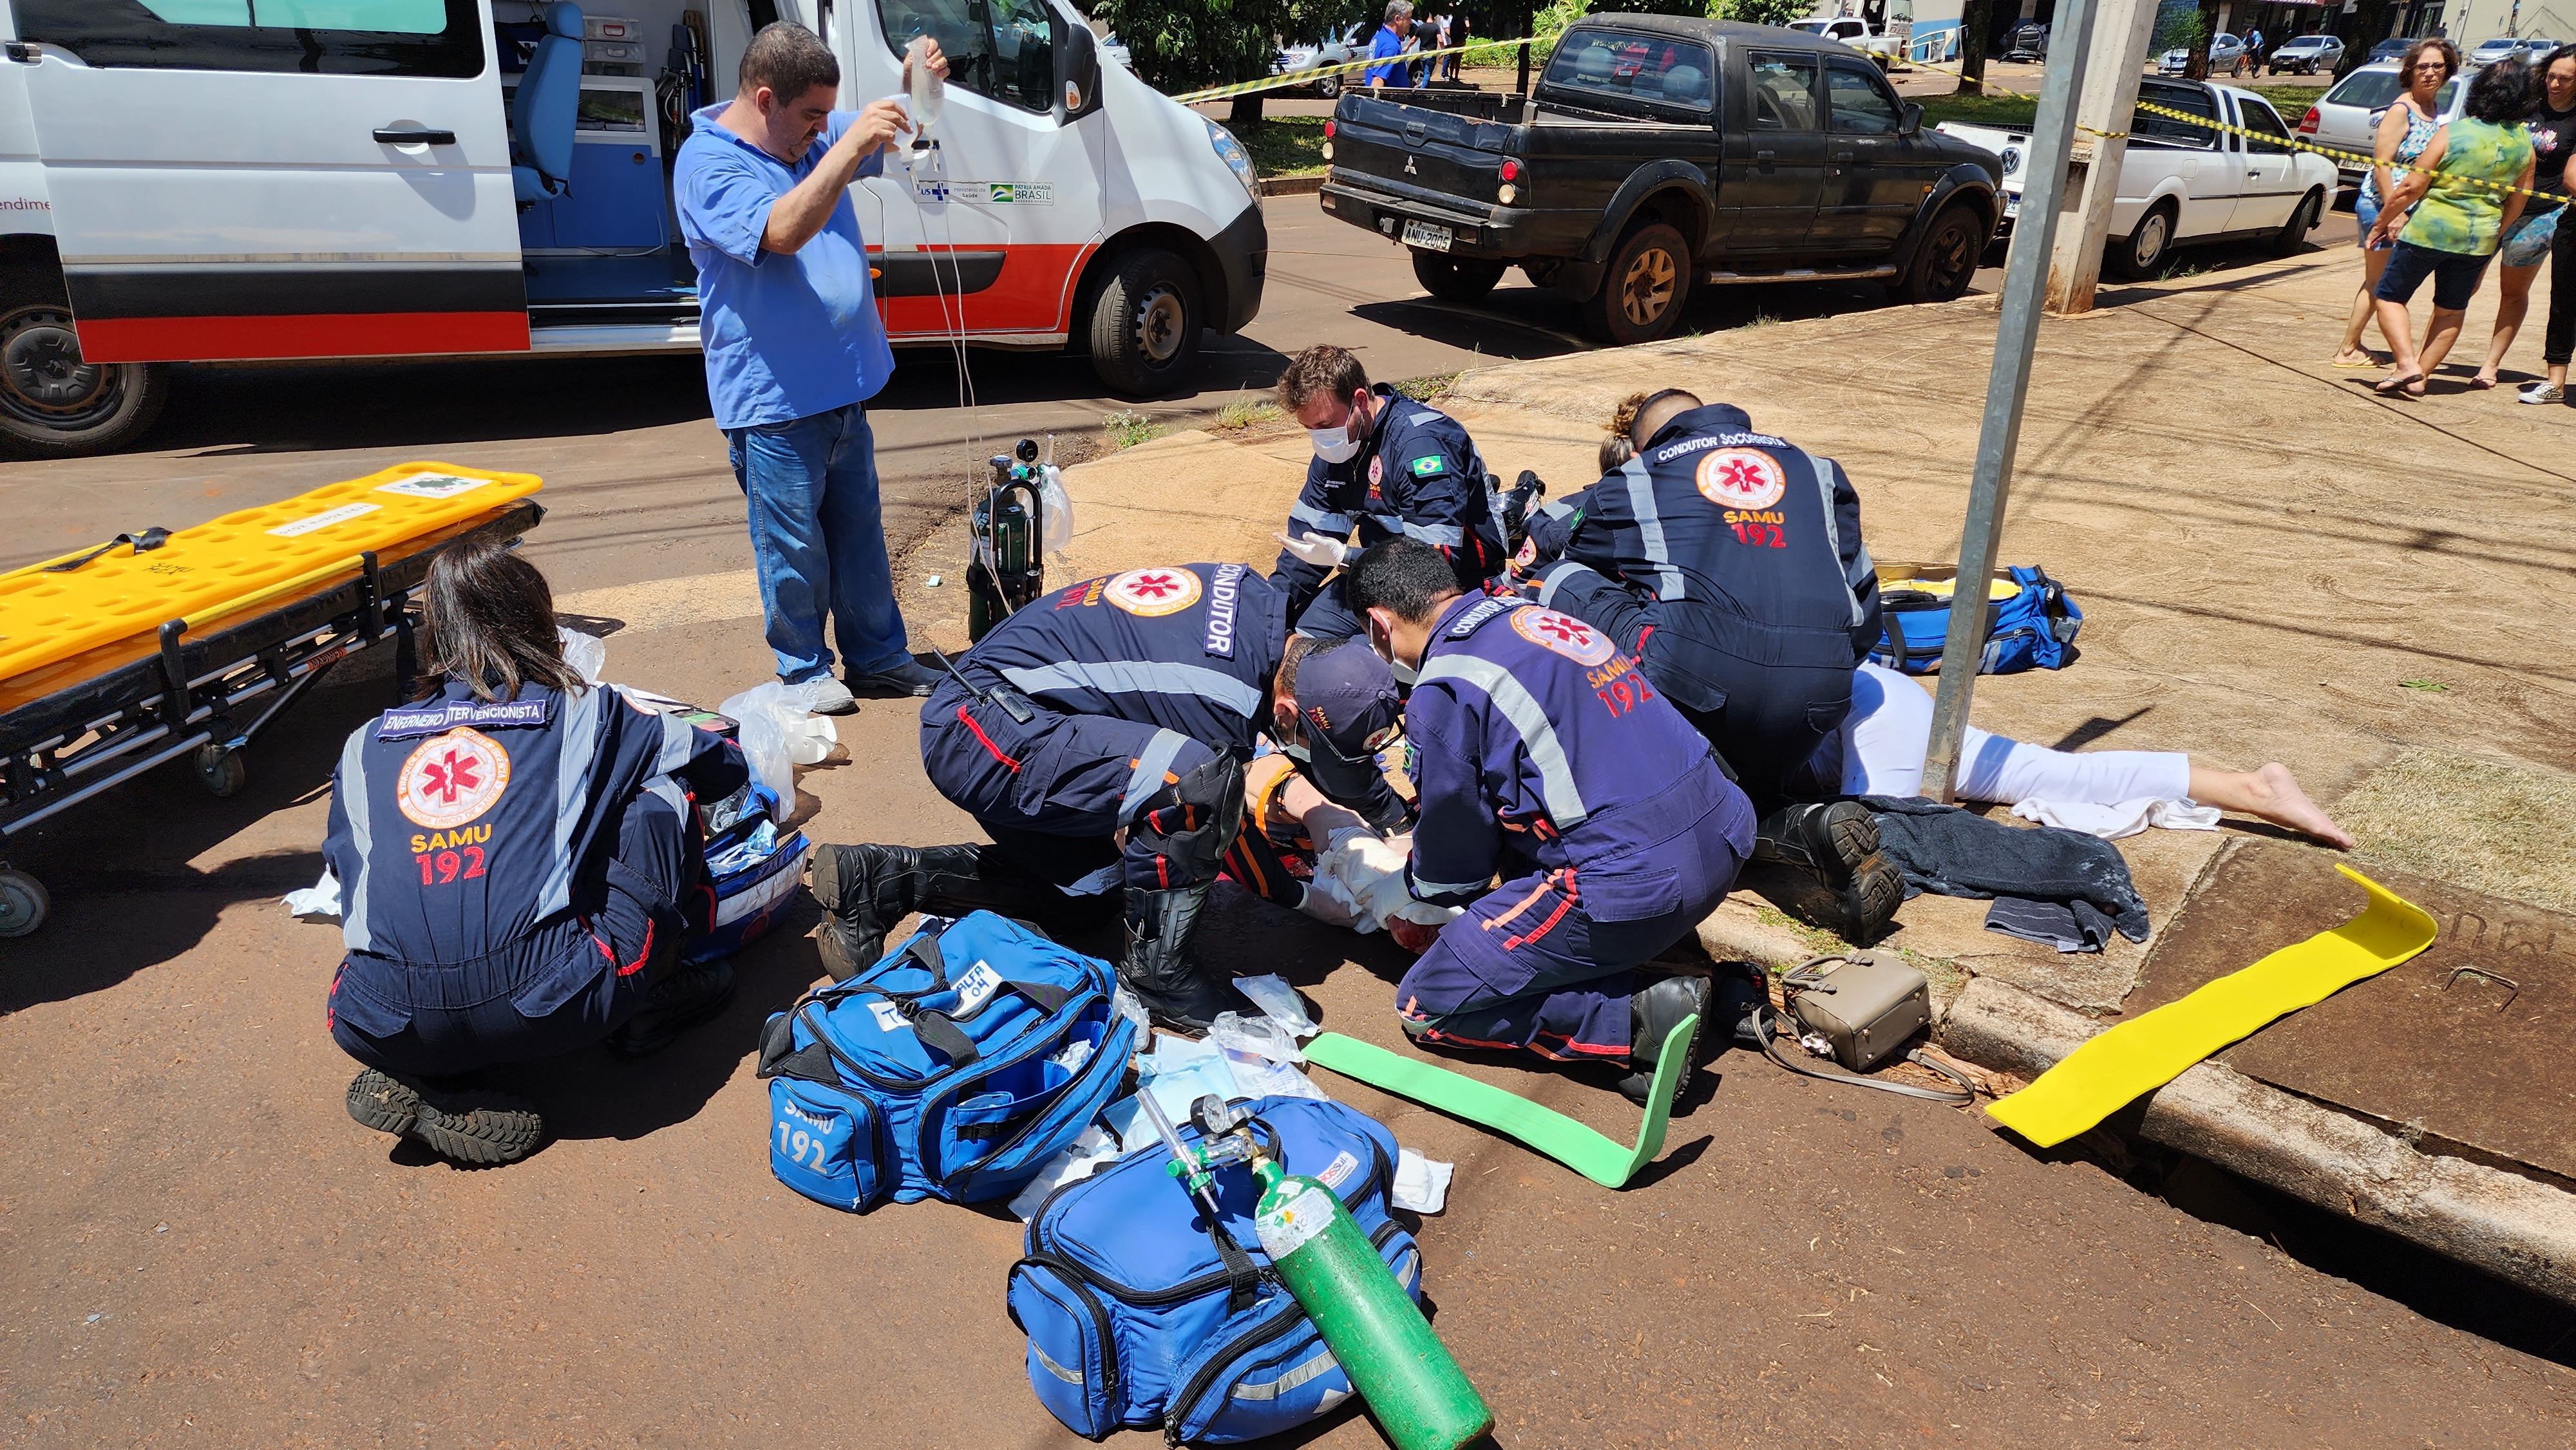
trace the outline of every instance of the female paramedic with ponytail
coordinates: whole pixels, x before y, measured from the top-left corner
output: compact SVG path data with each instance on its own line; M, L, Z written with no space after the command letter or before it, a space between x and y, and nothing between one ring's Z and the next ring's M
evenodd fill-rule
M459 1082L485 1066L557 1056L604 1040L623 1055L640 1057L723 1009L734 985L729 962L680 967L683 938L707 924L698 801L717 801L745 784L747 768L733 743L635 703L613 686L586 684L564 660L547 582L532 564L494 544L466 543L439 556L424 582L430 692L353 732L337 765L324 857L341 885L346 955L330 987L326 1020L335 1041L364 1067L348 1088L347 1110L361 1125L421 1142L448 1159L483 1164L517 1161L543 1140L543 1119L530 1103Z

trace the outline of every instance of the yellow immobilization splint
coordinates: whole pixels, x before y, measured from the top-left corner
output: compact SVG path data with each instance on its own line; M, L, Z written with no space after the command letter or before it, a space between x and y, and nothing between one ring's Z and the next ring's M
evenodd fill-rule
M2176 1001L2111 1028L2085 1042L2029 1086L1989 1105L1988 1114L2040 1147L2050 1147L2084 1132L2140 1095L2157 1089L2205 1058L2289 1012L2312 1006L2355 982L2402 964L2431 946L2439 930L2431 915L2347 867L2336 868L2369 892L2367 909L2343 925L2272 953L2251 966L2209 983Z
M139 552L123 541L0 574L0 679L6 679L108 643L150 631L173 619L186 619L192 628L360 566L359 554L386 549L539 490L538 477L416 462L315 490L278 504L238 511L172 534L158 547Z
M1882 578L1880 586L1883 594L1905 591L1919 592L1934 598L1948 599L1954 596L1956 579ZM1994 602L2008 601L2017 597L2024 586L2007 579L1989 580L1989 599Z

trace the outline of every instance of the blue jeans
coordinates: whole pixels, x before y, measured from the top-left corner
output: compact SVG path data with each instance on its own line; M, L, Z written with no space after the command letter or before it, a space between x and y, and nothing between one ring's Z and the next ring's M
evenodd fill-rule
M767 640L776 657L778 676L790 684L828 676L834 661L822 627L828 606L842 663L851 674L892 669L908 662L907 635L893 595L870 427L861 403L783 423L726 430L731 467L746 496Z

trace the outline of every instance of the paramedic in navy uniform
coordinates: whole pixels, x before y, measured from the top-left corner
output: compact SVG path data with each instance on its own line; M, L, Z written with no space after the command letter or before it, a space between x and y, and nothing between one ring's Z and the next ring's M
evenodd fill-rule
M1376 544L1355 563L1346 587L1350 607L1364 616L1372 648L1418 672L1404 716L1419 762L1420 817L1405 878L1414 897L1431 904L1463 906L1396 988L1401 1026L1418 1041L1467 1048L1526 1049L1555 1060L1625 1062L1624 1094L1643 1102L1665 1037L1692 1013L1705 1023L1713 987L1707 974L1659 975L1648 965L1723 901L1754 841L1751 807L1701 736L1601 629L1523 599L1463 594L1440 553L1414 539Z
M1075 584L1020 608L971 649L921 710L924 771L942 795L974 816L994 846L824 845L814 857L811 889L829 914L819 944L827 971L843 978L876 962L888 927L915 909L955 914L978 908L1070 926L1125 904L1126 950L1117 977L1160 1023L1200 1032L1222 1011L1254 1012L1222 971L1206 971L1186 955L1208 893L1229 850L1267 851L1259 829L1243 830L1243 768L1264 733L1287 749L1329 797L1353 803L1379 775L1373 758L1401 719L1394 678L1382 660L1350 640L1329 645L1289 636L1286 591L1241 563L1152 566ZM1252 870L1254 890L1265 879L1289 887L1285 871Z
M1533 555L1561 543L1563 558L1532 570L1536 599L1602 629L1639 659L1651 683L1716 747L1761 815L1756 854L1766 895L1775 877L1793 914L1863 945L1881 936L1904 898L1903 876L1880 852L1876 823L1856 802L1789 803L1793 780L1851 708L1853 670L1879 639L1882 618L1875 567L1863 542L1857 494L1839 464L1752 428L1744 411L1670 389L1637 400L1627 436L1636 450L1617 470L1574 496L1548 504L1529 528Z
M789 21L765 26L743 53L734 100L699 110L677 157L673 182L678 218L698 271L702 332L713 419L727 438L731 468L745 494L767 638L783 682L815 685L816 710L842 714L854 708L851 686L881 695L927 695L942 676L914 662L892 588L866 402L885 385L893 365L849 189L857 178L881 173L884 148L911 128L901 101L881 98L857 113L831 110L840 77L838 62L818 36ZM848 684L834 680L823 624L828 609ZM948 65L933 41L928 64L944 79Z
M717 801L746 783L746 765L731 742L632 703L613 686L587 686L563 660L547 583L531 563L499 546L469 542L435 560L423 586L434 692L353 732L336 767L324 858L340 884L345 955L329 991L326 1023L335 1041L365 1066L348 1088L347 1109L357 1121L469 1164L516 1161L543 1139L542 1118L525 1102L453 1082L485 1066L557 1056L604 1040L623 1056L643 1056L724 1008L734 982L728 961L679 966L683 938L709 921L697 801Z

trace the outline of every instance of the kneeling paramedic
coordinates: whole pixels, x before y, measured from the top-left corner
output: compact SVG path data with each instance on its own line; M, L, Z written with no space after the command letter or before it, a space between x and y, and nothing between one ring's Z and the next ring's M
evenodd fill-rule
M349 737L335 771L325 859L341 885L346 954L330 988L327 1021L333 1039L364 1066L347 1093L350 1115L372 1129L416 1138L445 1157L476 1163L515 1161L542 1140L543 1121L533 1106L497 1093L457 1088L451 1079L490 1065L553 1057L603 1040L628 1057L652 1052L725 1006L734 982L728 961L680 967L683 939L710 924L698 802L722 799L748 780L742 756L729 741L633 703L614 686L586 684L563 660L547 582L531 563L494 545L454 546L432 564L423 589L436 693L363 726Z
M1756 858L1765 864L1762 885L1801 917L1861 944L1881 936L1904 898L1903 876L1880 852L1869 812L1853 802L1791 803L1792 783L1819 743L1836 731L1850 706L1853 670L1879 638L1881 619L1876 571L1862 539L1857 495L1838 463L1754 430L1743 410L1669 390L1623 402L1618 419L1635 452L1597 483L1539 510L1529 529L1529 554L1561 549L1563 557L1528 570L1534 598L1602 629L1639 660L1652 685L1711 741L1761 813Z
M1404 718L1419 761L1420 814L1407 879L1417 899L1463 907L1396 989L1401 1025L1418 1040L1463 1048L1524 1048L1557 1060L1625 1061L1632 1070L1621 1090L1643 1101L1665 1036L1689 1014L1707 1015L1712 991L1708 975L1657 973L1647 966L1724 900L1754 840L1751 808L1701 737L1600 629L1521 599L1462 594L1438 553L1410 539L1373 546L1356 564L1346 588L1377 649L1419 671Z
M823 846L814 859L812 890L829 915L820 943L826 969L842 979L876 962L888 928L911 911L981 909L1075 928L1123 903L1127 946L1117 976L1157 1021L1199 1032L1224 1010L1254 1011L1222 974L1203 970L1187 954L1210 888L1230 850L1269 851L1259 832L1243 833L1243 769L1264 730L1301 755L1326 792L1347 798L1374 776L1370 755L1401 719L1392 674L1366 649L1334 649L1298 678L1308 642L1289 639L1285 591L1239 563L1141 568L1075 585L1016 611L967 653L922 709L921 748L930 783L977 819L994 844L915 848L886 845ZM1283 678L1338 706L1304 719ZM1276 870L1280 891L1298 886Z
M1309 431L1315 451L1301 496L1290 511L1274 578L1292 594L1291 619L1300 635L1321 639L1356 638L1361 623L1326 584L1331 571L1354 560L1362 548L1393 537L1412 537L1440 550L1462 592L1482 591L1504 568L1507 556L1492 510L1492 482L1467 430L1445 414L1381 384L1372 387L1360 362L1344 348L1320 343L1294 357L1277 385L1279 405Z

